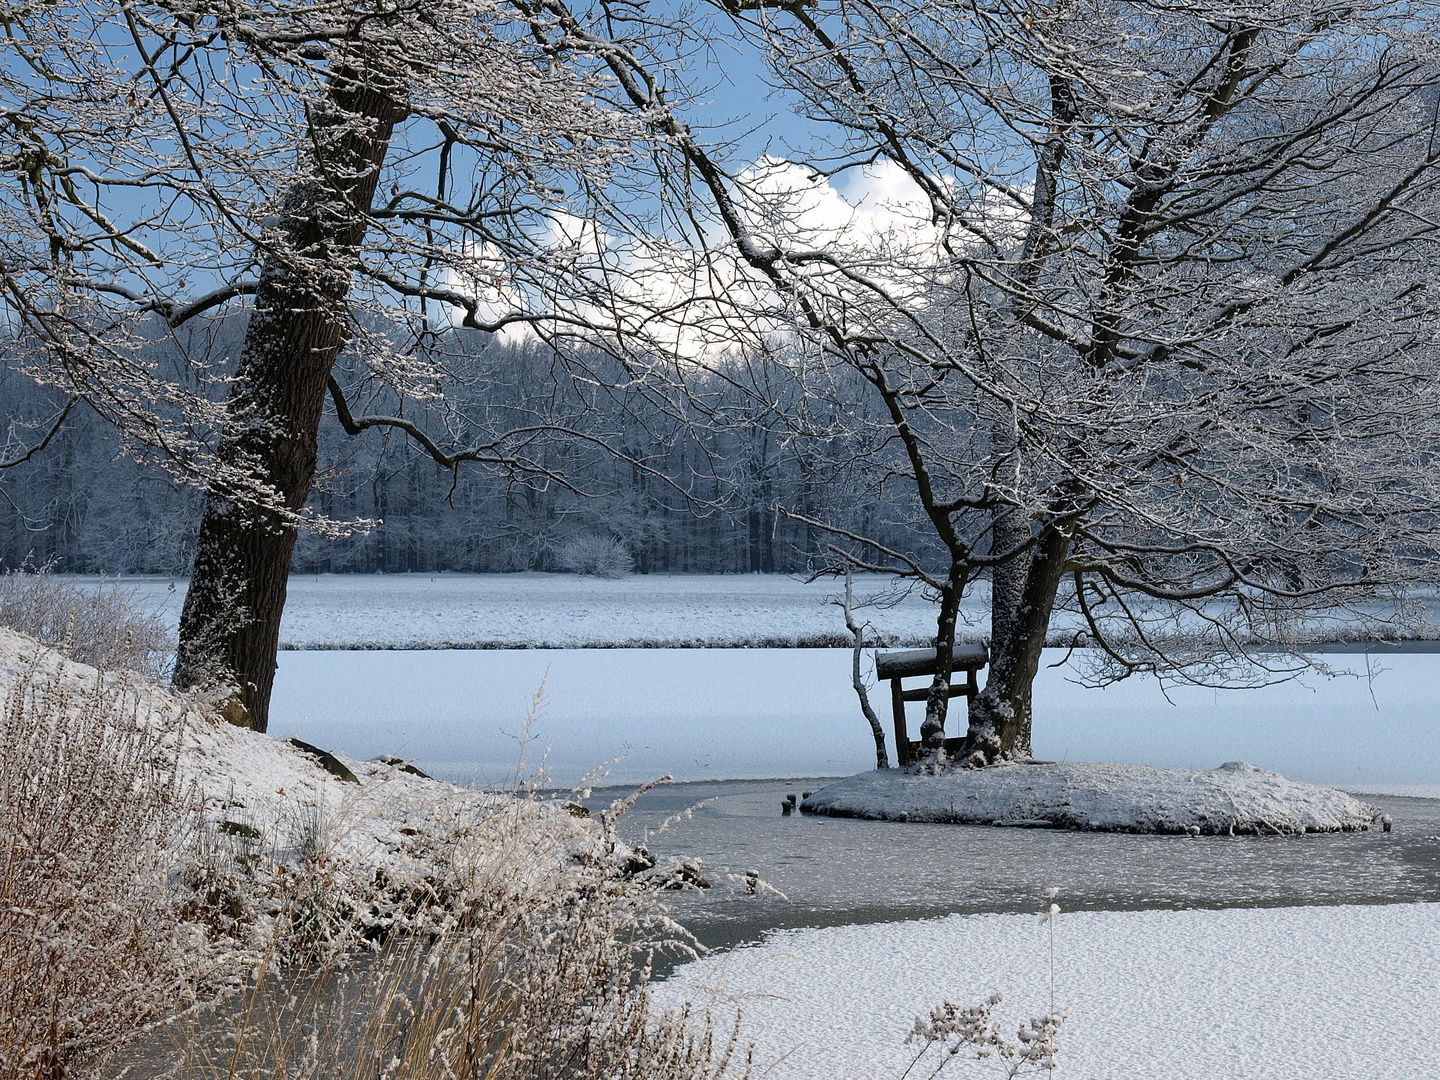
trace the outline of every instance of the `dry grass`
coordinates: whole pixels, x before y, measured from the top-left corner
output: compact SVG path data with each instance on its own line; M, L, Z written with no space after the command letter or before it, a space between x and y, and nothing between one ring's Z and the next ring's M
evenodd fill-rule
M424 876L392 880L383 867L362 872L332 852L346 828L317 805L300 805L281 838L203 824L198 804L180 785L175 748L207 731L203 721L187 734L166 723L133 680L82 679L68 663L48 676L39 657L10 686L0 718L0 1080L106 1080L123 1075L225 1080L710 1080L749 1069L736 1053L734 1031L717 1036L705 1017L652 1011L648 982L655 949L688 947L654 889L633 875L614 829L624 805L585 821L540 800L531 787L483 804L456 801L405 842L424 852ZM227 986L236 991L203 1013L191 1009L196 995Z
M650 956L659 947L684 948L683 933L669 920L654 893L627 877L611 843L596 858L565 857L563 835L573 827L562 815L522 795L458 835L449 863L420 902L437 913L425 930L407 934L368 958L336 953L316 967L271 966L225 1022L182 1033L178 1075L196 1080L490 1080L504 1076L509 1080L708 1080L749 1069L735 1054L734 1034L719 1038L705 1019L683 1012L653 1013L648 986ZM613 841L613 818L599 823Z
M102 684L78 695L59 677L38 677L32 669L11 686L0 714L0 1080L55 1080L105 1074L99 1062L129 1035L177 999L176 922L166 885L176 834L187 811L158 731L140 723L136 707Z
M159 681L166 675L176 643L158 616L137 610L134 592L114 582L90 590L59 579L44 568L37 570L7 570L0 578L0 624L65 652L71 658L105 671L133 671Z

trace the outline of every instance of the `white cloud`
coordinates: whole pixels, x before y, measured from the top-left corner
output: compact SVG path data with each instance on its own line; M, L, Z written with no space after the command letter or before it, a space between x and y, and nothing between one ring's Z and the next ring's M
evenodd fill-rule
M684 356L715 359L748 349L756 340L785 332L784 302L761 275L743 263L718 221L703 222L703 246L661 237L615 235L580 217L564 214L551 219L547 254L596 286L590 296L571 294L560 303L507 272L493 253L481 251L469 269L452 274L452 286L480 300L481 318L497 318L504 312L563 309L574 318L622 328L626 336ZM816 257L795 273L814 302L823 305L872 304L881 295L901 304L915 303L946 271L945 231L932 221L930 202L913 179L894 163L882 162L829 179L793 162L764 157L738 176L735 198L760 246ZM520 326L508 334L518 340L534 333Z

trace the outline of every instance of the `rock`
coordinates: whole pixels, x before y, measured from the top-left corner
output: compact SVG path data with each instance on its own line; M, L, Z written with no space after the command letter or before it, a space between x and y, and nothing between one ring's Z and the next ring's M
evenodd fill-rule
M297 749L310 756L325 770L342 781L359 784L359 780L352 771L331 753L292 736L287 741Z
M621 866L622 871L630 876L636 876L651 870L656 866L656 860L643 845L637 847L624 856Z
M216 709L217 716L226 722L238 727L253 730L253 718L242 702L238 694L229 697L219 704Z
M218 831L224 834L242 837L248 839L259 840L262 835L260 830L249 824L226 819L219 824Z
M429 775L411 763L393 755L382 755L371 760L398 768L403 772L418 776L427 779L432 779Z
M710 884L701 871L701 864L699 859L675 861L652 872L647 879L650 884L664 890L710 889Z

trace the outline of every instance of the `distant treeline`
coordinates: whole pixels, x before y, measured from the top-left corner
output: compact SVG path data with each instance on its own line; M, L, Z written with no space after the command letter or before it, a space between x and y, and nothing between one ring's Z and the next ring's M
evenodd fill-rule
M293 565L297 573L564 570L567 550L599 539L623 545L638 572L799 572L825 560L830 535L781 511L831 522L924 557L926 530L908 524L909 493L885 487L884 448L854 445L840 422L831 438L813 437L825 428L824 409L861 408L862 386L851 404L784 401L784 368L772 363L703 376L687 372L684 391L639 378L606 355L560 357L540 345L506 346L474 334L445 333L429 344L436 399L416 413L413 363L405 399L388 386L353 382L358 365L342 359L336 375L356 413L402 414L444 446L493 446L492 461L443 469L398 430L372 429L351 437L329 409L320 432L321 473L308 507L330 521L379 521L339 539L302 533ZM188 570L202 496L198 486L176 481L156 464L158 454L132 452L97 413L81 408L41 455L0 475L0 564L50 565L61 572L181 574ZM53 393L0 366L0 419L16 441L59 404ZM239 344L244 321L235 318L203 327L214 395ZM149 361L178 377L196 377L179 358L195 346L166 339L151 345ZM805 415L810 435L795 437L794 415ZM766 379L764 397L748 392L747 380Z

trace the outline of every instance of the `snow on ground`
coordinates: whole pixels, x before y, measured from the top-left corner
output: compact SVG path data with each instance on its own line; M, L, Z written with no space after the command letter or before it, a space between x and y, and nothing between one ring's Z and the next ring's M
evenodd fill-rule
M1058 1080L1132 1080L1143 1076L1175 1080L1414 1080L1434 1074L1436 1032L1440 1030L1440 903L1374 906L1072 913L1056 922L1055 1006L1071 1010L1059 1037ZM1029 915L968 915L936 920L776 932L764 943L683 967L660 989L661 1003L714 1001L723 1016L737 999L744 1015L741 1037L758 1045L754 1075L777 1080L899 1080L918 1047L903 1042L915 1019L946 999L971 1006L999 991L1007 998L995 1011L1012 1040L1020 1022L1049 1011L1049 929ZM997 1075L995 1063L960 1057L941 1074L954 1080ZM909 1075L927 1078L937 1062L935 1051Z
M1212 770L1192 770L1109 763L1042 763L1008 764L982 769L951 768L937 774L908 769L872 770L829 784L804 800L801 809L808 813L882 820L1063 828L1093 831L1261 835L1343 831L1368 828L1380 811L1338 790L1293 781L1241 761L1232 761Z
M781 575L648 575L609 580L570 574L443 574L291 576L281 631L281 649L446 649L735 646L752 647L832 646L849 643L840 609L830 601L844 589L831 579L812 583ZM917 593L892 606L861 608L860 617L874 624L873 640L883 644L923 644L934 639L934 606ZM184 579L135 578L121 583L138 591L141 609L158 610L175 627L187 585ZM889 578L866 576L856 580L856 600L889 592ZM69 577L78 584L97 584L100 578ZM979 608L971 632L980 632Z
M810 583L786 575L636 575L618 580L549 573L481 574L440 573L385 575L292 575L281 630L281 649L454 649L682 647L834 647L850 643L836 600L844 586L832 578ZM859 619L871 623L870 640L885 646L920 646L934 641L936 608L917 591L898 599L888 576L859 575L855 580ZM142 608L160 612L173 628L177 623L187 584L184 578L137 578L121 583L138 592ZM978 642L988 633L988 583L976 583L961 605L960 640ZM1369 635L1348 616L1336 616L1311 627L1316 641L1346 641ZM1063 645L1086 626L1076 612L1057 612L1051 626L1051 644ZM1431 624L1440 625L1440 599L1423 595ZM1435 642L1411 642L1382 648L1434 650ZM98 586L101 578L64 576L80 586Z
M105 684L139 705L139 715L165 730L167 747L178 748L177 760L183 778L196 784L206 819L217 828L255 830L261 848L292 849L319 824L323 834L319 839L333 859L361 871L384 865L396 880L428 872L432 846L459 816L493 806L498 796L420 777L395 766L335 754L359 782L349 782L327 772L315 758L285 741L231 725L210 715L202 699L176 695L137 680L109 677ZM82 695L96 688L97 672L10 630L0 628L0 698L28 671L34 670L33 684L42 686L51 679Z

